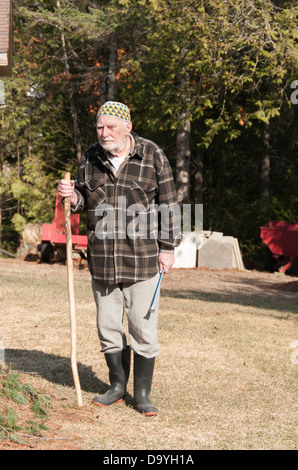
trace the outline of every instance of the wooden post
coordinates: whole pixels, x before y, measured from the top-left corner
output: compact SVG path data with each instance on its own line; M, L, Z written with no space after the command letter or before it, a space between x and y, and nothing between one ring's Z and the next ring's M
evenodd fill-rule
M70 198L65 198L64 204L65 208L65 223L66 243L67 265L67 270L68 292L69 297L70 319L71 345L71 363L72 371L76 393L78 407L82 407L82 397L80 383L77 366L76 355L76 320L75 307L74 286L73 271L72 248L71 220L70 203ZM66 172L63 179L70 181L70 172Z

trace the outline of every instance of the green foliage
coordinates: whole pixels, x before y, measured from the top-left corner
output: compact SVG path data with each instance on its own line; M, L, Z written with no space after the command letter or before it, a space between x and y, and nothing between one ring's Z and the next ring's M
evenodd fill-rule
M38 435L40 436L42 431L47 429L44 422L47 416L48 409L51 405L51 400L49 396L40 392L35 390L31 384L22 382L19 374L13 371L7 366L0 365L0 438L20 442L23 440L18 437L18 433L25 430L27 434ZM13 406L13 402L24 407L30 405L36 419L29 419L27 423L20 425L20 420Z
M4 413L4 415L0 414L0 434L1 438L4 438L12 432L20 429L17 425L17 420L16 413L11 409L7 406L5 406Z
M268 126L270 133L270 198L266 201L268 214L297 221L297 173L295 169L297 155L296 132L297 110L290 100L290 83L298 77L297 2L277 2L269 0L198 0L146 1L140 0L103 2L48 0L33 3L29 0L15 0L14 5L14 76L5 80L6 105L0 107L0 184L2 219L2 244L7 242L4 235L12 223L19 233L23 222L50 222L53 216L56 184L66 169L70 169L74 178L77 168L76 149L81 145L82 151L96 140L94 121L96 110L109 97L111 39L116 38L117 59L114 71L117 75L117 100L122 100L130 106L135 130L146 137L156 140L165 150L174 168L176 159L176 135L183 114L191 124L191 202L196 201L195 174L198 168L197 153L202 155L203 180L202 193L206 225L239 237L242 244L253 249L258 240L258 226L263 220L256 218L253 207L263 208L265 203L261 198L262 176L260 169L266 146L263 129ZM260 217L265 218L263 211L258 209Z
M24 171L23 180L19 180L11 184L11 191L13 195L19 202L21 207L23 208L27 218L31 222L45 222L49 220L49 213L53 208L52 203L55 192L55 183L56 183L51 174L47 175L44 169L45 165L39 158L38 156L30 155L30 157L27 156L23 161L23 167Z

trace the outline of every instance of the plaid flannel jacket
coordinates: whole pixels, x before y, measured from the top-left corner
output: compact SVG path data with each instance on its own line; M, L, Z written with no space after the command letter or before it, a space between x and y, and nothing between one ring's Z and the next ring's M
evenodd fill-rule
M87 234L88 238L88 263L91 274L94 278L106 284L129 283L148 279L158 273L158 254L161 249L171 250L180 243L180 214L177 215L177 197L171 167L163 151L153 142L145 139L132 132L134 147L127 158L116 172L99 142L88 148L81 160L75 187L79 199L72 212L76 213L88 210ZM171 212L168 208L175 208Z

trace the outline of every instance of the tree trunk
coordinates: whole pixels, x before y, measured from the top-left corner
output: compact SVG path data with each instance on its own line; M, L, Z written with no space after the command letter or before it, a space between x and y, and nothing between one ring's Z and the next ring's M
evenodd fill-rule
M76 157L78 162L80 162L82 155L81 141L80 132L78 125L77 113L73 97L71 92L69 95L70 104L71 112L73 123L73 132L76 151Z
M114 101L116 100L117 92L117 76L116 72L117 64L117 48L116 33L111 33L110 41L109 60L109 65L108 88L108 100L110 101Z
M203 202L203 157L201 149L197 149L196 159L195 164L194 184L195 196L195 203L198 204L202 204Z
M68 95L70 106L71 113L73 124L73 133L76 152L76 157L78 162L80 161L82 154L81 143L80 130L79 130L77 114L75 103L73 96L73 92L68 85ZM63 53L64 58L65 70L67 77L70 75L70 70L68 57L66 47L64 28L61 22L60 34ZM56 0L56 4L58 9L60 8L60 0Z
M260 160L260 184L261 192L260 197L263 202L268 202L270 197L270 136L269 125L265 124L264 129L264 150Z
M176 141L177 160L176 161L176 179L178 202L180 204L189 204L190 183L190 179L189 172L191 151L190 148L190 133L191 125L189 119L188 121L186 113L181 113L179 119L181 122L180 126L177 132Z

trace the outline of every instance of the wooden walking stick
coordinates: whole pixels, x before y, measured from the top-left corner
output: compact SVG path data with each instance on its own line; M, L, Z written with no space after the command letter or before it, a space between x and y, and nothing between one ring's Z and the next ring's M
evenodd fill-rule
M79 377L78 373L76 357L76 320L75 307L74 286L73 271L72 248L71 220L70 203L70 197L66 198L64 202L65 212L65 223L66 243L67 265L67 270L68 292L69 297L70 319L71 345L71 365L75 388L76 391L77 403L80 408L83 404ZM66 172L63 179L70 181L70 172Z

